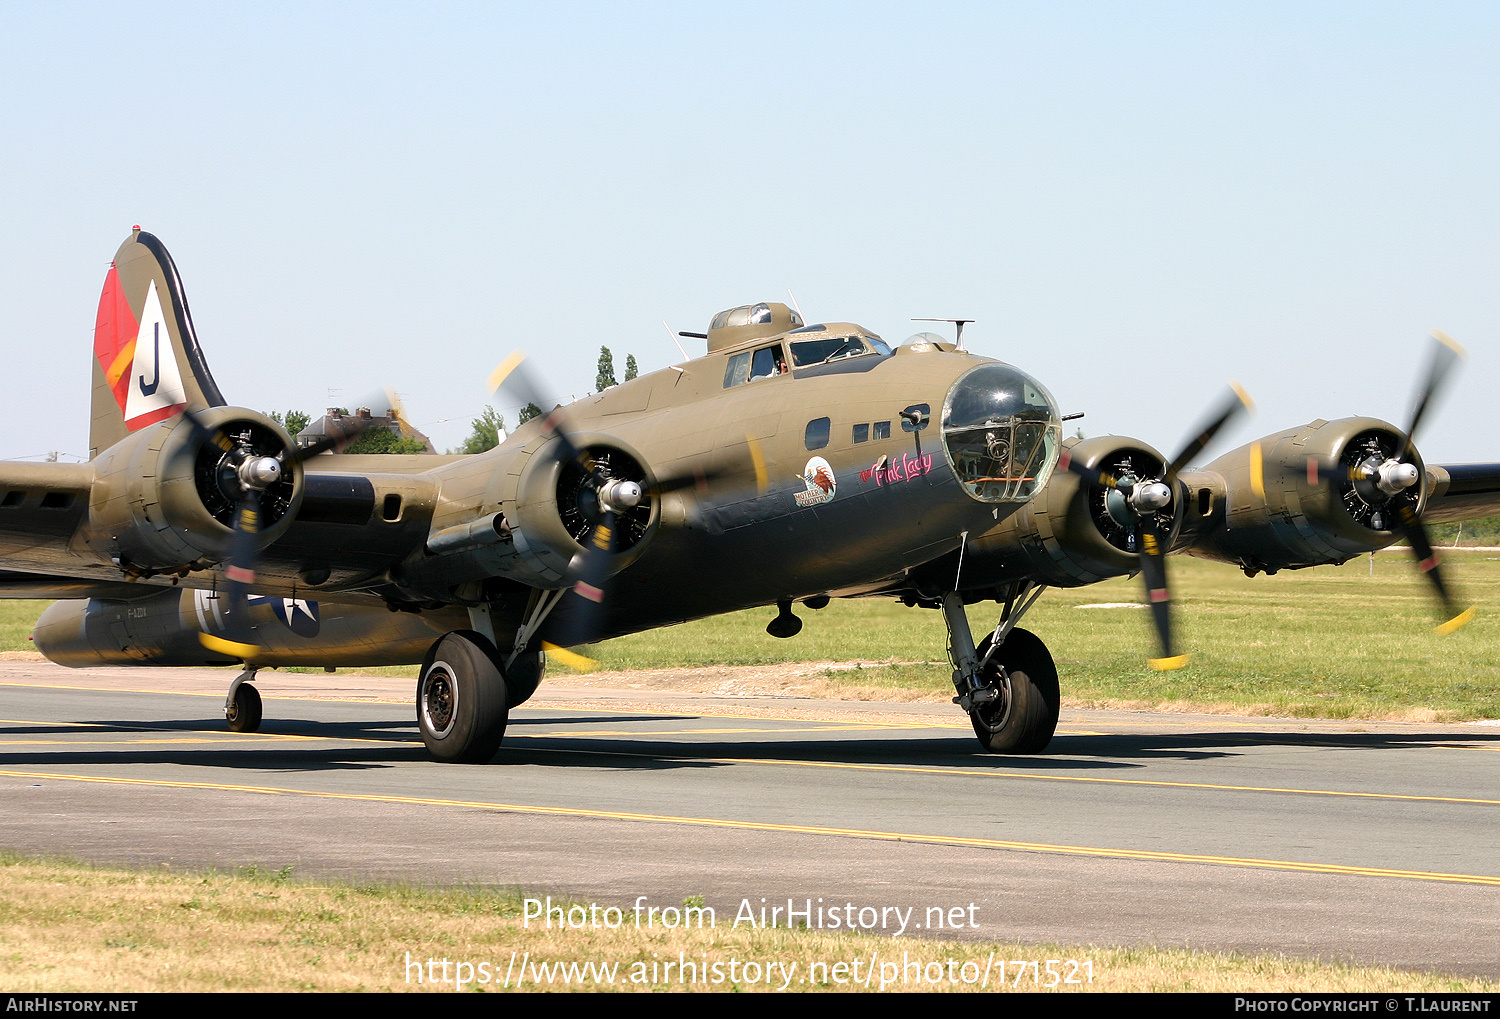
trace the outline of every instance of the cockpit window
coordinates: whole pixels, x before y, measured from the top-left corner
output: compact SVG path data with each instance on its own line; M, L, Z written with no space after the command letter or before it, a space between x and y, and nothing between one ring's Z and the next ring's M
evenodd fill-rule
M778 376L786 372L784 349L778 344L736 354L729 357L724 382L724 388L731 388L745 383Z
M856 334L843 336L823 337L791 341L790 345L794 367L803 368L855 356L874 353L889 355L892 351L879 337Z
M764 347L754 351L750 372L750 381L777 376L785 372L784 357L781 346L778 344L774 346Z
M751 356L749 351L731 356L728 361L724 382L725 389L747 382Z

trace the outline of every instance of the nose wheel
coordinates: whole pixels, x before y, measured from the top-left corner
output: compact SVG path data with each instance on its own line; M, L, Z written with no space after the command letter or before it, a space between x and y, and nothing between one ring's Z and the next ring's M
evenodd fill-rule
M988 752L1012 754L1033 754L1043 752L1054 734L1060 710L1060 692L1055 664L1044 643L1030 632L1013 625L1034 604L1044 587L1028 587L1011 591L1001 623L975 647L961 597L955 591L943 597L942 608L949 635L949 653L954 665L955 702L970 715L975 734Z
M996 690L997 696L985 703L975 703L970 713L974 731L983 746L993 753L1032 754L1044 751L1054 734L1060 710L1060 694L1055 664L1044 643L1029 631L1014 627L997 651L991 656L992 635L985 638L976 650L981 662L979 678L986 688Z

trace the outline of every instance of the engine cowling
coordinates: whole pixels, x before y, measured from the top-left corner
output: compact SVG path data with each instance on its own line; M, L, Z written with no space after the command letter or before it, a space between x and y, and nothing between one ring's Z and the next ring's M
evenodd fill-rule
M137 432L95 458L89 510L89 545L98 555L116 560L125 572L170 572L207 567L221 562L227 554L239 495L237 472L249 461L278 460L280 476L266 485L261 495L257 544L263 548L284 534L294 518L303 496L302 466L287 456L294 444L284 429L266 416L243 408L217 407L198 412L199 430L180 415Z
M572 458L561 458L557 438L545 435L515 451L493 475L493 481L479 508L479 515L446 521L429 538L424 556L403 564L396 573L401 584L434 597L451 597L462 584L500 576L533 588L556 589L570 586L574 572L571 565L599 524L602 513L597 482L638 485L640 498L635 506L617 509L610 564L613 571L626 567L640 555L658 526L661 500L648 495L657 481L634 448L614 437L584 432L569 437L593 461L595 472L587 472Z
M1055 471L1041 493L979 539L971 540L965 554L961 583L965 589L990 586L1024 578L1039 579L1051 586L1074 587L1137 572L1139 531L1121 493L1085 484L1076 473ZM1072 459L1121 477L1160 477L1165 462L1159 451L1139 440L1121 436L1102 436L1064 442ZM1170 533L1177 521L1177 498L1159 511L1162 529Z
M1184 472L1181 478L1189 493L1185 528L1189 554L1239 565L1249 573L1341 563L1396 541L1396 514L1405 506L1419 515L1425 507L1429 484L1425 466L1416 450L1408 450L1400 429L1380 419L1357 417L1310 423L1270 435L1224 454L1199 471ZM1256 490L1254 463L1258 455L1261 492Z

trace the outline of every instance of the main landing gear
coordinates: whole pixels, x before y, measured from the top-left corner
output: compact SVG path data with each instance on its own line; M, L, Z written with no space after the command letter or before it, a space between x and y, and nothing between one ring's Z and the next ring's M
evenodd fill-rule
M437 760L460 763L487 763L499 748L507 725L510 704L506 680L493 645L486 637L474 631L461 630L449 633L437 641L428 652L417 682L416 705L420 732L428 752Z
M1044 587L1024 585L1007 600L1005 613L993 632L975 647L961 596L953 591L943 597L942 607L949 634L949 654L955 668L953 679L958 694L953 700L970 715L974 731L985 749L994 753L1025 754L1041 753L1051 740L1059 717L1060 697L1056 667L1044 643L1032 633L1014 625L1039 596Z

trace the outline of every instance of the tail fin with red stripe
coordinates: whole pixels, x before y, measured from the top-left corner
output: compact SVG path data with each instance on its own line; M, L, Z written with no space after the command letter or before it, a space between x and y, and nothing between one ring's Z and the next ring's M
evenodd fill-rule
M221 406L225 403L202 354L175 264L159 239L137 227L119 249L107 274L96 317L90 440L91 458L136 430L175 415L185 407Z

